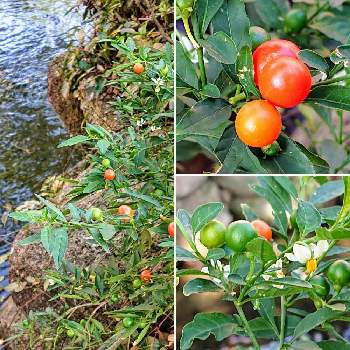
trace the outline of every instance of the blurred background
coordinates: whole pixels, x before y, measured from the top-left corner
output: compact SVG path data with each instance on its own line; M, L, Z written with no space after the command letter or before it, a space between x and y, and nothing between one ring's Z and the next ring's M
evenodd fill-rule
M225 207L217 219L227 224L237 220L244 219L241 209L241 204L248 204L259 217L271 225L273 220L272 210L269 204L250 190L249 186L257 182L257 176L177 176L176 181L176 209L185 209L191 213L197 206L210 202L222 202ZM179 342L183 327L192 320L196 313L201 312L219 312L232 314L234 310L231 303L222 301L220 293L200 293L185 297L182 292L183 285L194 276L187 276L181 278L180 282L177 288L176 302L177 314L177 341ZM195 341L191 349L196 350L236 350L249 348L250 340L244 337L233 336L225 340L218 345L213 336L204 341ZM202 266L197 265L192 262L178 262L178 268L194 268L201 269ZM187 249L191 250L180 233L177 236L177 244ZM262 347L263 350L272 350L279 344L267 341ZM343 328L343 336L350 341L350 330L346 324ZM319 341L323 339L325 335L319 332L314 332L312 336L314 340ZM312 302L307 303L303 300L305 310L314 311L314 307ZM316 182L311 182L306 191L311 194L315 190ZM248 318L256 317L257 313L251 308L246 308L249 314ZM198 240L197 247L200 247L203 253L206 249ZM296 185L300 182L298 177L292 178Z

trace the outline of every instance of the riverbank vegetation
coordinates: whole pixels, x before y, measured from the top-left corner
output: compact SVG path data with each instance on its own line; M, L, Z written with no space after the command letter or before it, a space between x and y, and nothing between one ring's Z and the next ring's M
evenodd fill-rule
M8 289L22 317L11 327L10 336L3 342L11 349L59 349L119 349L172 348L173 342L173 231L168 229L173 217L173 122L171 109L173 93L173 62L171 40L172 8L168 1L153 1L145 14L144 9L149 2L136 1L133 7L125 6L131 1L84 1L85 19L92 27L92 32L87 34L81 30L77 31L80 46L70 49L62 68L65 80L61 93L74 95L78 86L84 79L89 78L88 92L113 111L107 115L98 110L95 124L88 123L90 115L84 115L81 132L58 145L73 153L78 144L86 154L77 174L63 177L64 189L53 199L37 195L38 204L34 210L16 211L10 214L12 218L26 224L15 243L10 259L11 267L11 283ZM32 260L34 255L49 262L49 268L38 271Z

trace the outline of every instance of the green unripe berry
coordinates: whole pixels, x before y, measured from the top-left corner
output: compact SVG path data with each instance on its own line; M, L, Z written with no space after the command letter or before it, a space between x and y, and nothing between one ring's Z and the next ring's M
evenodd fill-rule
M108 168L111 166L111 163L109 159L103 159L101 163L103 167Z
M203 245L209 249L210 249L222 246L225 242L225 238L226 228L224 224L218 221L214 220L209 222L201 229L200 234L200 240Z

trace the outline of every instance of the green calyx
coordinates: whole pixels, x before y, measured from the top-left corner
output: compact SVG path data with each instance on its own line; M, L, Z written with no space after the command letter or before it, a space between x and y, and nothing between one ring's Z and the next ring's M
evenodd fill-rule
M263 147L261 149L264 154L271 157L277 155L281 150L281 149L277 141L275 141L271 144Z
M196 1L192 0L177 0L176 3L177 8L182 18L186 17L188 18L193 10L194 2Z

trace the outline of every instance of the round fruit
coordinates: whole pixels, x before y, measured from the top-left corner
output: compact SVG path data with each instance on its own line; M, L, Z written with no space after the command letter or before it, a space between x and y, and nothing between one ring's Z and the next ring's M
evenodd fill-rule
M224 224L218 221L214 220L209 222L201 229L200 234L200 240L203 245L209 249L210 249L222 246L225 242L225 238L226 228Z
M109 159L103 159L101 163L103 167L108 168L110 167L110 163L111 164Z
M234 251L241 252L245 250L247 243L258 236L256 231L250 222L242 220L231 223L226 231L225 237L226 245Z
M263 100L255 100L247 103L240 109L236 117L235 126L237 134L241 141L247 145L253 147L262 147L272 144L279 136L282 129L282 121L280 113L277 110L270 102Z
M145 69L143 65L144 64L138 63L136 63L133 67L134 74L135 73L139 75L144 72L144 68Z
M137 278L134 279L132 284L134 289L138 289L142 286L142 282L141 279Z
M336 292L338 292L346 285L350 282L350 265L347 261L343 260L337 260L329 267L327 272L327 276L332 283Z
M278 39L274 39L265 42L256 48L253 54L254 74L254 79L257 86L261 85L260 84L260 74L265 65L269 62L274 60L279 57L283 56L287 56L297 58L298 52L300 51L299 47L290 41L286 40Z
M144 321L142 321L139 325L139 327L137 328L143 329L147 327L148 326L148 322Z
M123 325L125 328L129 328L133 326L135 321L134 320L133 318L129 317L125 317L123 320Z
M104 218L103 217L102 211L98 208L93 208L91 212L91 217L93 221L100 221Z
M23 328L29 328L30 324L29 320L26 319L22 321L22 324Z
M264 238L267 240L272 240L272 232L271 228L268 224L261 220L255 220L251 222L252 226L254 227L257 232L259 236Z
M105 180L109 180L110 181L115 179L115 173L113 169L106 169L104 173L104 176Z
M313 287L313 292L314 290L315 294L322 298L324 298L329 294L330 288L329 284L325 278L321 276L317 275L313 277L309 280L309 281Z
M276 141L271 144L263 147L261 149L264 154L271 157L277 155L281 150L281 149L277 141Z
M270 40L270 34L263 29L263 28L256 26L252 26L251 28L250 26L249 32L252 44L252 49L255 50L258 46L267 41Z
M130 222L130 218L133 216L133 212L132 208L126 205L123 205L119 207L117 211L118 215L129 216L120 220L123 222Z
M307 66L300 60L294 57L280 57L266 64L262 70L259 77L259 88L262 96L276 106L287 108L291 108L303 101L308 95L311 88L312 80L310 72Z
M68 337L70 338L74 337L75 333L74 330L70 329L68 329L67 332L66 331Z
M111 296L111 301L112 303L116 303L120 300L119 299L118 295L114 294Z
M174 237L175 227L175 226L174 222L170 222L172 223L169 223L168 228L168 232L169 236Z
M143 282L147 282L151 281L152 277L152 271L148 269L141 271L140 277Z
M285 18L285 31L288 33L296 33L300 31L307 23L307 16L305 12L301 9L291 9L287 14Z

